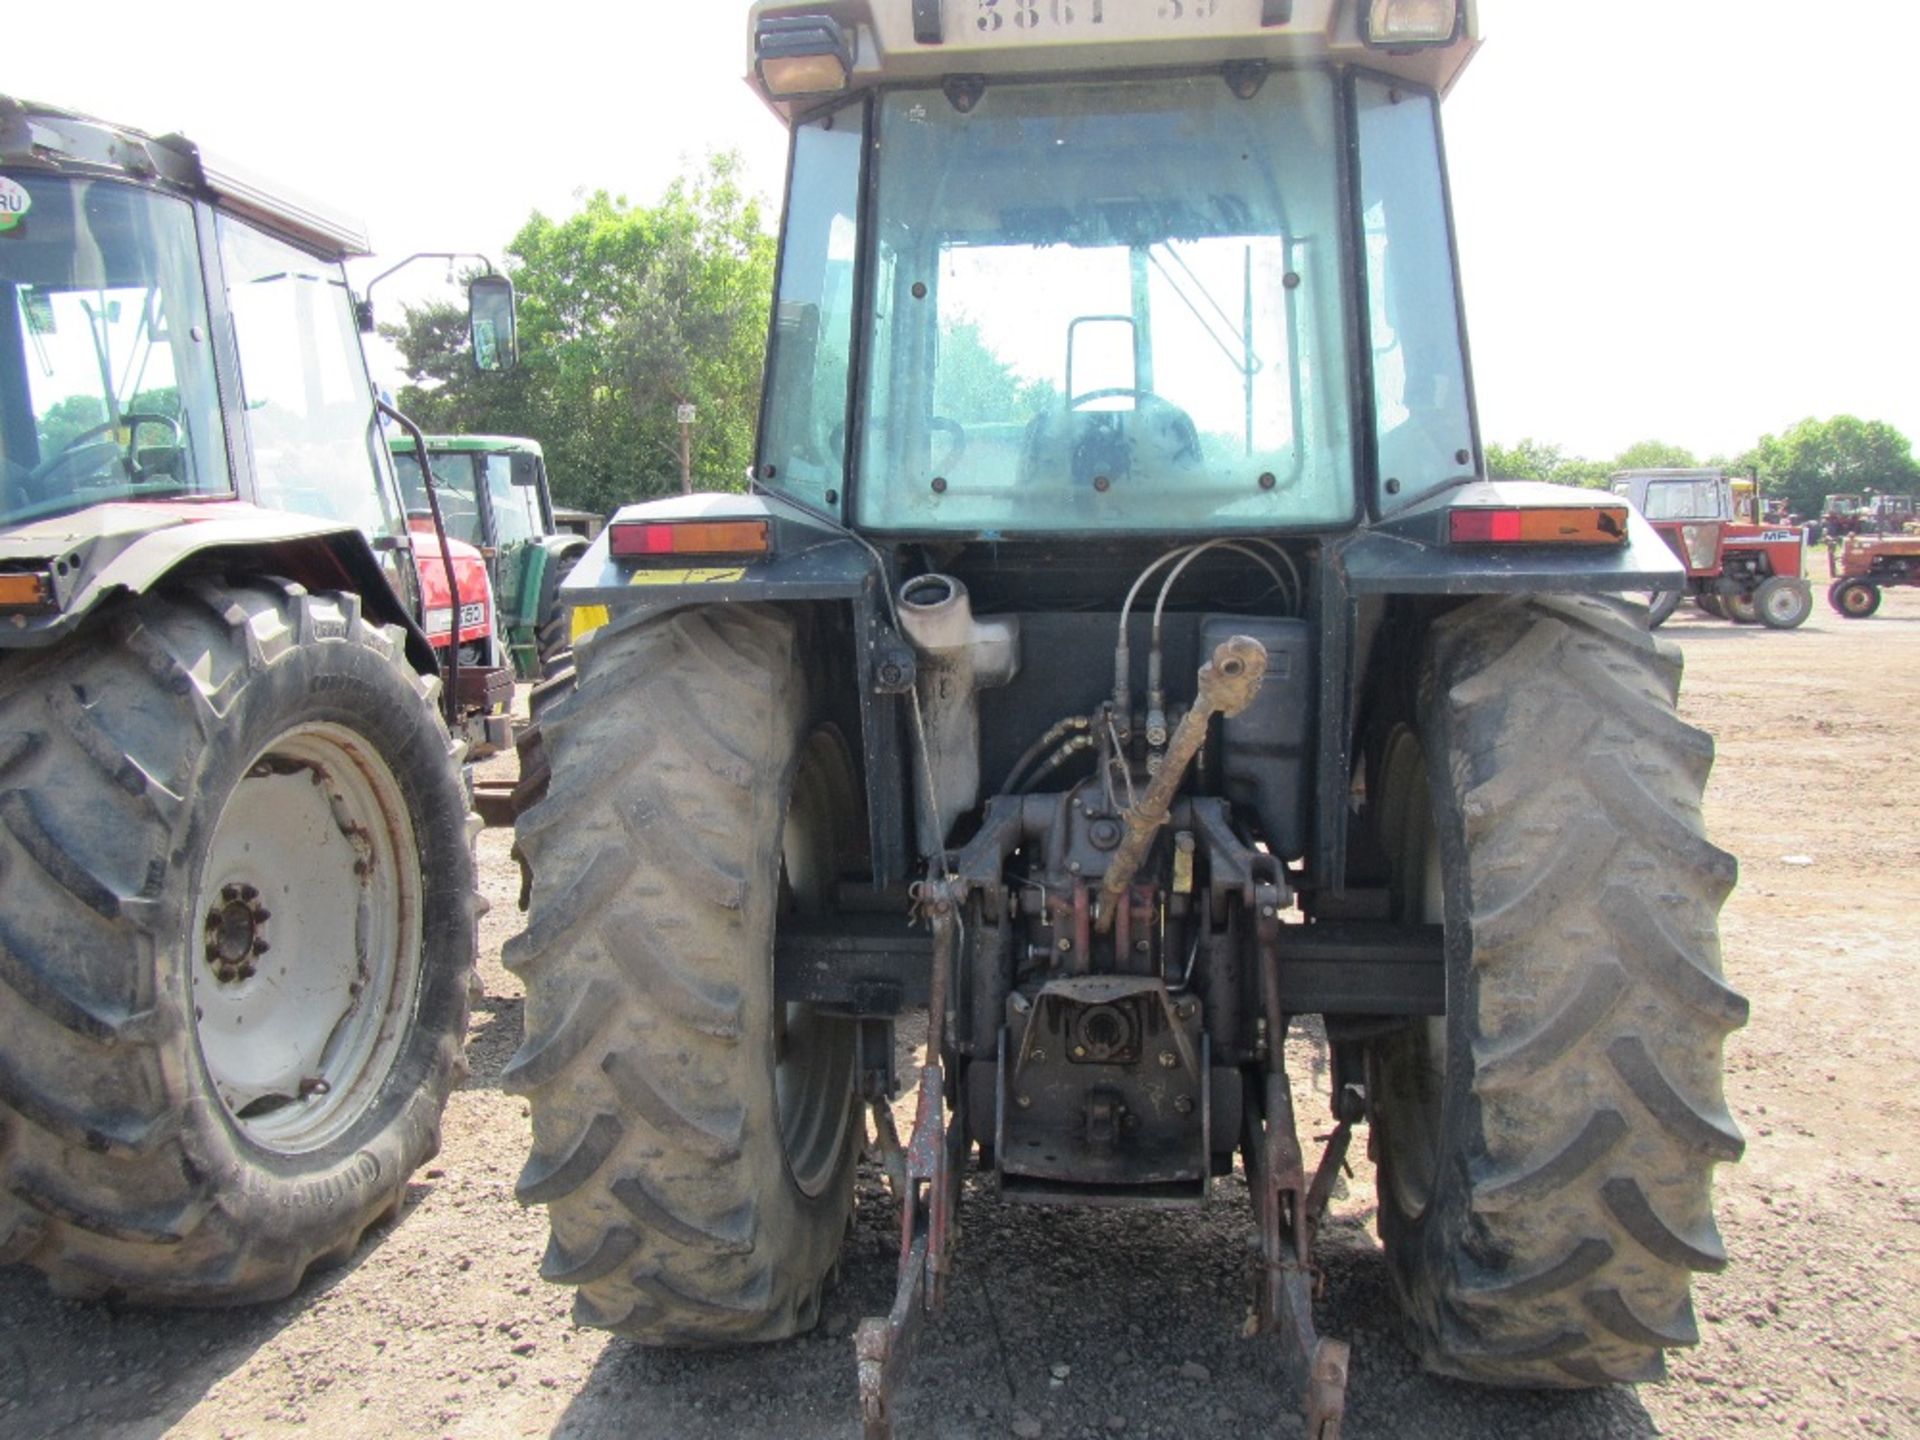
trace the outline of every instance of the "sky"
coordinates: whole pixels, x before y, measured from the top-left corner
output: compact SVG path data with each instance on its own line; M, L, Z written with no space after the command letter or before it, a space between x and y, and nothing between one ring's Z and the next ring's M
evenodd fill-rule
M1480 0L1484 46L1446 106L1446 126L1482 429L1490 440L1536 439L1596 459L1654 437L1709 455L1735 452L1806 417L1853 413L1920 438L1920 168L1909 58L1920 49L1920 6L1889 0L1834 5L1785 0ZM212 0L92 0L81 13L53 5L11 6L0 47L0 92L88 111L159 133L173 131L367 221L380 260L355 266L357 283L415 250L501 251L533 209L560 217L596 188L647 203L708 149L739 149L751 183L772 199L784 185L784 132L744 84L747 6L730 0L650 0L623 8L553 0L537 7L344 0L323 8ZM389 318L403 300L454 296L443 264L421 263L375 292ZM373 358L378 378L398 379L384 350Z

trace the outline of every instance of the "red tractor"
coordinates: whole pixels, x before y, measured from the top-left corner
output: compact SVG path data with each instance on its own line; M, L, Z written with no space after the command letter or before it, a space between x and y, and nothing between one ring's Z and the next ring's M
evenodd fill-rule
M1822 506L1821 521L1825 534L1841 536L1859 533L1867 508L1865 498L1859 493L1825 495Z
M1682 598L1690 596L1705 613L1740 623L1761 623L1773 629L1792 629L1804 624L1812 612L1812 592L1804 578L1804 533L1798 528L1761 522L1753 481L1728 479L1720 470L1631 470L1613 476L1613 493L1633 502L1687 568L1686 584L1679 589L1656 592L1650 597L1649 620L1655 627L1671 616Z

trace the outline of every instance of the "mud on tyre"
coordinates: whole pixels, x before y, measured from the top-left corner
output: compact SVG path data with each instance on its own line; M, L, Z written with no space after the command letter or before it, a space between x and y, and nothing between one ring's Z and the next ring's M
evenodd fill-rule
M654 1345L686 1345L786 1338L816 1323L822 1285L844 1239L859 1133L853 1102L853 1035L846 1023L774 1001L772 940L780 915L823 907L859 832L853 774L844 744L832 730L812 727L793 621L775 610L743 606L616 622L580 643L574 688L544 710L540 730L552 773L544 798L519 817L517 842L533 874L527 930L508 944L505 963L527 982L527 1037L503 1081L530 1099L534 1148L516 1188L523 1203L547 1206L552 1231L541 1274L576 1289L576 1319Z
M431 686L407 664L399 631L368 625L354 595L312 595L294 585L204 579L128 604L47 653L18 656L0 675L0 1171L0 1254L41 1267L59 1293L192 1305L264 1301L290 1294L313 1263L345 1258L370 1224L397 1207L410 1174L437 1150L445 1098L460 1075L476 906L465 791Z
M1658 1378L1666 1350L1697 1342L1689 1279L1727 1261L1712 1215L1712 1167L1740 1156L1743 1141L1721 1098L1721 1041L1746 1019L1747 1003L1722 980L1716 914L1735 881L1735 862L1703 838L1700 799L1713 756L1711 740L1675 716L1681 659L1612 602L1581 597L1492 600L1470 604L1435 623L1429 638L1418 709L1383 747L1375 817L1392 859L1401 918L1445 925L1449 1013L1375 1046L1370 1077L1382 1237L1417 1347L1429 1369L1486 1383L1569 1387Z

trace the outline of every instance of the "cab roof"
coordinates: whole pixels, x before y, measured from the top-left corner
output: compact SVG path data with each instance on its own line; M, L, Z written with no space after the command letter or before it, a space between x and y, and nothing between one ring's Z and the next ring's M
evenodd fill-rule
M76 112L0 94L0 164L7 168L117 179L211 202L265 224L330 259L343 260L373 254L370 239L363 223L211 154L178 133L158 137Z
M936 82L949 75L982 78L1196 68L1253 62L1272 65L1347 64L1390 75L1447 94L1479 47L1478 0L1462 0L1458 35L1450 44L1391 50L1368 45L1362 38L1363 0L1210 0L1204 13L1198 0L1170 7L1138 0L1082 0L1025 7L1024 0L755 0L748 23L748 82L785 121L813 110L830 97L817 95L782 101L769 94L758 77L756 44L763 22L828 16L840 25L852 51L853 69L847 94L889 83ZM1015 25L1016 12L1040 17L1031 27ZM1072 25L1053 17L1075 15Z

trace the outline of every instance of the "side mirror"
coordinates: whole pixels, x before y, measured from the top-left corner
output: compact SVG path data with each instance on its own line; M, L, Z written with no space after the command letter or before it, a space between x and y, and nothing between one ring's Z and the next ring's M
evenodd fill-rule
M476 368L484 372L505 372L517 366L517 335L514 286L509 278L498 273L474 277L469 284L469 309L472 352Z
M517 487L537 487L540 477L540 468L538 458L534 455L523 453L515 453L510 456L510 483Z

